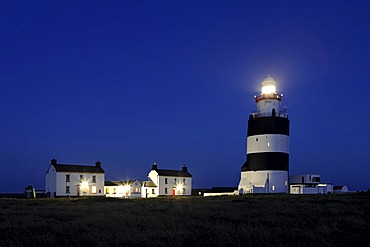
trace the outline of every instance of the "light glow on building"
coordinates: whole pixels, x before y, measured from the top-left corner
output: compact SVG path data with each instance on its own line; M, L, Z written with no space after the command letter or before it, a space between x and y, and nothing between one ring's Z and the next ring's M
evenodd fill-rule
M263 86L262 89L262 94L272 94L276 93L276 86L272 85L265 85L267 86Z

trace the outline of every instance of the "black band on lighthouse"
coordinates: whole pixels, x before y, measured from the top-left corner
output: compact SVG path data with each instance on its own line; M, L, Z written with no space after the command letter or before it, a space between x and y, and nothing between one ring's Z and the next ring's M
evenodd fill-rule
M289 136L289 122L290 122L288 118L280 117L259 117L257 118L250 118L248 121L248 132L247 136L259 135L264 134L280 134Z
M281 170L288 171L289 165L289 154L287 153L275 152L265 152L261 153L253 153L247 154L247 160L242 167L242 171L250 171L271 170Z

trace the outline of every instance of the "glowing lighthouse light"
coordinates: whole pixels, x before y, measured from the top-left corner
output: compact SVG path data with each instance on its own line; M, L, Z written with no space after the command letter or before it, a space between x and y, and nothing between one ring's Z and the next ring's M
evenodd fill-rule
M276 92L276 83L274 79L272 77L268 76L262 83L262 94L275 94Z

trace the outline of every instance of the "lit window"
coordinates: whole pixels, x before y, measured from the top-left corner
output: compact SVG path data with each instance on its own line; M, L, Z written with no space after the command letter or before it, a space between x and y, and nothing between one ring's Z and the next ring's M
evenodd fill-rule
M272 190L275 190L275 186L272 186Z
M92 186L91 189L92 187L92 194L96 194L97 190L96 186Z
M109 188L106 188L106 194L109 194Z
M70 175L68 173L66 176L66 182L70 182Z
M267 144L268 148L270 145L269 141Z

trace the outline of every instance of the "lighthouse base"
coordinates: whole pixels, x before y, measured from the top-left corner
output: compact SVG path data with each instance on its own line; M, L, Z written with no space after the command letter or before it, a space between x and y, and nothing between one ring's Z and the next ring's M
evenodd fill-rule
M241 179L239 183L238 189L240 194L259 193L288 193L288 171L272 170L265 170L261 171L241 171Z

